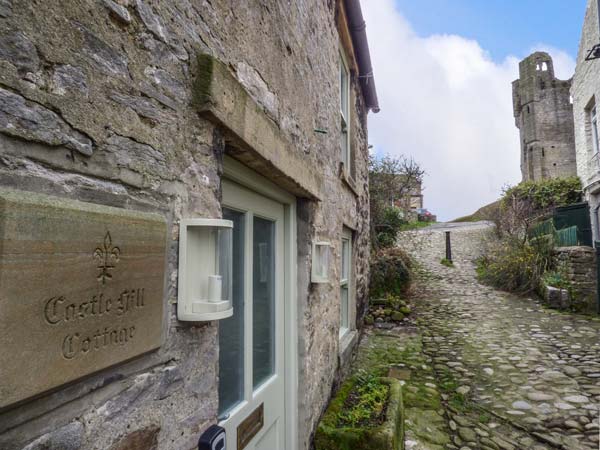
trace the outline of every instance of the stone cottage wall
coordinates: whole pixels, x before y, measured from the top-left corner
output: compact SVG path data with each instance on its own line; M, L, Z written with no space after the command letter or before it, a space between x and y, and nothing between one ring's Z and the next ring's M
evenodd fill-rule
M355 229L356 292L360 321L366 304L368 272L368 212L366 111L354 76L353 151L356 165L354 181L340 176L339 57L339 40L336 25L336 2L315 0L299 1L153 0L0 0L0 187L37 192L120 208L161 213L168 222L168 259L164 303L168 305L163 346L153 352L0 412L0 448L8 450L53 448L70 449L193 449L201 432L217 420L218 322L189 325L176 321L178 220L184 217L220 217L222 159L225 152L241 157L219 123L200 116L192 101L198 72L198 54L209 54L223 63L277 130L295 161L317 179L318 200L298 197L298 227L299 449L308 448L312 432L329 397L341 364L339 356L339 265L342 225ZM310 285L310 257L312 240L330 240L335 246L330 285ZM265 163L260 173L278 183L277 175ZM251 163L252 151L242 156Z

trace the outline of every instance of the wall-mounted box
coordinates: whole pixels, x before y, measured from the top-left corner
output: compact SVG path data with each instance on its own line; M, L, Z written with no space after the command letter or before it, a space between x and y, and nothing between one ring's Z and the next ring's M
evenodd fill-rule
M232 234L233 222L228 220L214 219L182 219L180 223L179 250L179 265L178 300L177 312L179 321L209 321L223 319L233 315L232 296Z
M328 242L313 242L312 259L311 282L314 283L329 283L329 266L331 258L331 244Z

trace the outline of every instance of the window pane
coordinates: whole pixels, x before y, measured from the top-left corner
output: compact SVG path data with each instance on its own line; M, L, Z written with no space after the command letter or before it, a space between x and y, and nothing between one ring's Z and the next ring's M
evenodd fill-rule
M349 150L348 152L349 144L349 138L346 126L344 121L342 118L341 144L341 160L345 166L348 170L349 158Z
M344 285L346 286L341 287L341 331L348 329L349 319L348 309L349 293L348 285Z
M234 312L233 316L219 322L219 416L223 415L242 401L244 397L244 255L245 217L243 213L231 210L223 209L223 218L233 221L233 238L232 297Z
M593 145L593 149L595 153L598 153L600 149L600 136L598 132L598 123L597 118L595 115L596 108L594 108L593 113L594 115L592 119L592 133Z
M343 117L347 119L348 115L348 94L349 78L348 71L343 60L340 55L340 110L342 113Z
M253 385L255 389L274 373L275 361L275 256L274 250L275 238L275 224L271 221L255 217L253 233Z
M342 279L348 280L349 276L350 254L350 243L348 239L343 239L342 242Z

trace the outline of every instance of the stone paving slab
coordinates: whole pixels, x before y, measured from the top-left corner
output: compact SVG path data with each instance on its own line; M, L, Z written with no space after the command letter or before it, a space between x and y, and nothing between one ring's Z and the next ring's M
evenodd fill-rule
M485 249L485 240L494 238L492 227L488 223L461 227L456 225L451 229L454 267L446 267L439 262L445 255L445 227L408 232L402 235L400 245L412 253L421 268L414 290L413 307L417 316L425 354L430 357L438 382L444 388L450 427L454 434L453 442L446 448L466 449L532 449L559 448L571 450L599 448L600 370L600 321L595 317L554 312L546 309L534 299L517 297L479 284L476 279L474 260Z

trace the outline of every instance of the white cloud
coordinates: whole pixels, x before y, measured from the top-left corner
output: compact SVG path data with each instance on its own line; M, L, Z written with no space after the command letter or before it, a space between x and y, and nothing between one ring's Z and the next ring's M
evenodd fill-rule
M395 9L393 0L367 0L363 5L381 110L379 114L371 114L369 118L369 139L378 153L403 154L413 156L428 171L425 183L425 205L442 220L448 220L468 214L498 198L504 185L518 183L520 179L519 136L513 119L511 82L518 77L518 57L508 57L501 63L494 62L491 57L476 41L453 35L418 36L404 17ZM557 76L564 78L572 76L575 62L564 52L540 44L537 49L549 50L554 57Z

